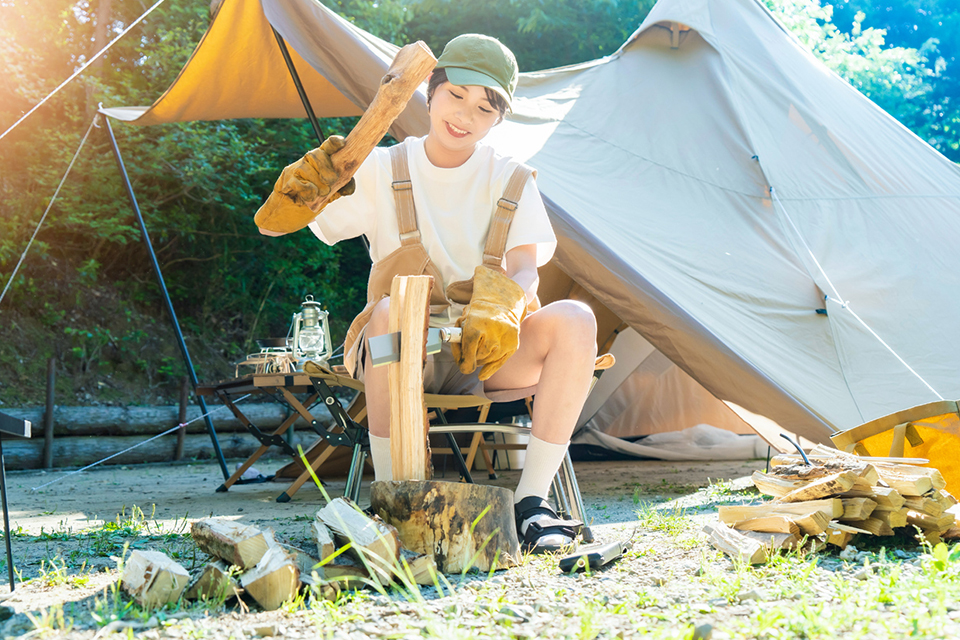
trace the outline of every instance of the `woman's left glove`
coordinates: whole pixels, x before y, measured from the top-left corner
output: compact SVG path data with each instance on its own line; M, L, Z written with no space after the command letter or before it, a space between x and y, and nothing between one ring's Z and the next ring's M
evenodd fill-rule
M452 345L452 353L458 362L460 371L465 374L471 374L478 366L482 368L478 377L481 381L489 379L519 347L519 330L526 306L526 298L522 287L505 275L483 266L477 266L473 280L473 292L469 303L457 323L462 329L461 343Z

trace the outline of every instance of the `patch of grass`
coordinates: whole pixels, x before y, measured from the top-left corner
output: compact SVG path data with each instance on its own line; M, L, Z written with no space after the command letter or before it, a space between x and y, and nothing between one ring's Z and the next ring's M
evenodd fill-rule
M67 633L74 627L74 619L64 614L63 605L54 605L42 610L35 614L31 612L26 612L26 616L30 621L34 628L34 633L41 637L49 637Z
M640 527L650 530L663 532L673 536L692 531L693 525L687 516L686 509L678 506L659 508L650 502L640 502L636 514L638 518Z

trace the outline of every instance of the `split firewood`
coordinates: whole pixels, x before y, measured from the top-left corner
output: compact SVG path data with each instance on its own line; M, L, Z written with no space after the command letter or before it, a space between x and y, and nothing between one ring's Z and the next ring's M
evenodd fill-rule
M776 475L755 471L752 475L752 481L760 493L778 498L789 493L794 490L807 484L808 480L791 480L782 478Z
M954 526L956 521L954 514L947 512L936 517L918 511L908 510L906 515L906 519L909 524L915 525L925 530L931 530L939 532L946 532Z
M882 521L892 528L896 528L906 526L908 518L908 510L903 508L895 511L874 511L871 517Z
M957 498L944 489L942 489L934 493L933 497L944 507L944 511L953 506L958 504Z
M771 469L770 473L786 480L795 479L805 479L810 480L844 471L849 471L855 473L857 486L871 486L877 483L879 477L877 469L872 464L857 457L848 458L818 458L815 465L807 465L801 456L794 454L779 454L770 460Z
M777 503L794 503L811 501L835 495L852 489L858 476L852 471L844 471L822 477L794 490L778 499Z
M400 552L400 542L396 529L385 523L378 517L367 517L353 502L346 498L336 498L316 514L317 519L330 529L341 544L352 543L347 552L359 560L363 564L368 564L380 574L381 579L390 582L397 565Z
M792 517L786 516L767 516L754 518L734 523L732 528L742 531L752 531L800 535L800 528Z
M278 545L271 545L256 566L240 576L240 584L245 590L264 610L271 611L280 607L283 603L291 600L296 596L300 585L299 572L294 558L285 551Z
M868 518L877 506L877 503L872 499L864 497L856 498L842 498L844 508L844 512L841 519L846 520L860 520Z
M402 548L401 553L402 553L401 566L408 579L411 579L416 584L424 586L434 586L438 572L435 557L431 554L417 554Z
M827 537L826 542L845 550L856 533L837 527L832 522L826 531Z
M202 600L224 601L232 597L237 597L243 593L238 581L231 571L231 567L224 561L218 559L204 566L198 575L187 587L184 597L191 600L204 599Z
M737 533L757 541L763 545L768 556L775 550L791 550L797 547L800 542L802 536L796 534L754 531L737 531Z
M905 501L902 495L894 489L887 487L874 486L867 489L857 487L840 495L842 498L866 497L877 503L876 510L898 510L904 506Z
M255 527L242 524L238 522L219 518L211 518L194 522L191 527L191 534L198 547L203 551L245 570L256 566L271 546L272 534L263 532Z
M893 529L885 522L875 517L872 517L865 520L861 520L853 522L853 526L866 532L872 535L883 536L893 535L894 533Z
M124 564L121 582L123 589L142 606L151 607L160 607L177 601L190 580L189 573L180 565L161 552L134 550Z
M728 555L735 560L748 564L757 564L767 561L768 553L766 546L759 541L729 527L722 523L706 524L702 530L708 534L709 541L713 547Z
M313 525L313 532L317 547L318 560L322 561L332 556L336 551L338 547L334 539L333 533L330 530L324 523L318 520L314 520Z
M960 506L955 505L946 509L945 513L953 514L955 519L953 526L949 529L941 533L941 536L945 539L949 539L951 540L960 538Z
M795 521L803 534L810 536L818 535L825 532L829 524L831 517L824 511L814 511L804 515L795 516Z
M939 533L935 530L921 530L921 534L925 541L932 546L935 546L940 543L944 539L943 534Z
M921 496L934 488L933 479L927 475L914 475L902 473L891 468L878 467L881 479L886 485L897 490L903 497L914 496Z
M839 459L843 460L865 462L876 465L878 464L897 465L921 465L929 463L929 459L923 458L862 456L846 452L830 447L818 444L807 455L812 459Z
M905 508L915 511L922 512L934 517L939 516L944 512L945 508L943 504L938 500L934 498L922 496L910 496L905 498Z
M822 512L826 515L828 520L841 517L844 509L841 498L829 498L825 499L796 503L784 503L774 502L761 505L745 506L724 505L719 507L720 520L728 525L753 518L775 515L798 516L805 516L815 512Z
M869 531L857 527L857 522L849 523L851 522L831 521L828 526L827 531L828 535L831 530L846 532L853 534L864 534L871 535Z

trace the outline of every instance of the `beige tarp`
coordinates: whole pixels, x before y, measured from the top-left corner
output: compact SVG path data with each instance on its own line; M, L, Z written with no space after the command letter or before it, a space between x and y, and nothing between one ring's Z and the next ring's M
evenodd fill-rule
M772 440L779 427L823 443L829 434L908 406L960 395L960 298L957 294L960 269L960 170L804 51L756 0L660 0L633 38L616 54L592 63L522 75L514 116L491 132L490 143L534 165L560 241L559 266L682 370ZM207 37L172 89L137 122L220 117L297 115L297 101L264 21L254 15L255 0L226 0ZM262 0L267 16L305 62L337 88L324 94L321 78L311 76L310 94L320 114L332 114L345 99L361 107L369 101L394 49L335 17L314 0ZM228 17L243 28L230 26L214 47L211 33ZM425 123L421 99L404 114ZM280 84L251 91L243 82L265 82L267 77ZM235 79L209 88L219 72ZM177 86L199 64L197 80ZM247 52L248 25L254 25L254 42Z

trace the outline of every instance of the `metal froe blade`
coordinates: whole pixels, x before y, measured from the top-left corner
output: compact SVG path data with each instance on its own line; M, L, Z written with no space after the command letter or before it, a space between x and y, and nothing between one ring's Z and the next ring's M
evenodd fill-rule
M399 362L400 354L400 332L395 332L369 338L368 343L371 357L372 365L376 367L392 363ZM461 329L456 327L450 328L428 328L426 350L427 356L437 353L441 350L443 342L449 342L460 343Z

